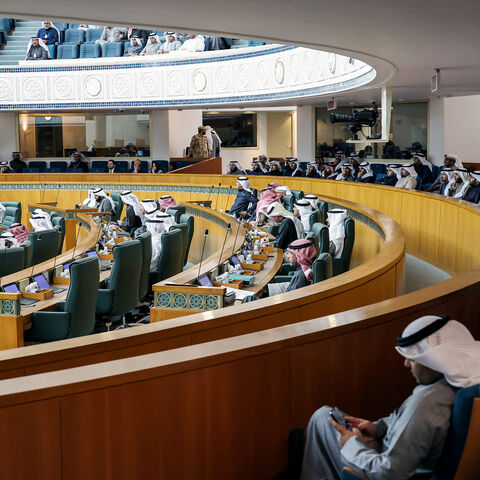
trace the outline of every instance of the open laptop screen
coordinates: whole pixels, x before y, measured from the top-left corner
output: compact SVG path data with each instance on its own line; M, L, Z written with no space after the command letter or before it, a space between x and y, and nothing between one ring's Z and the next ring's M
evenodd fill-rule
M34 280L37 284L40 289L48 289L51 287L50 286L44 275L41 272L40 274L34 275L33 278Z
M3 291L7 293L20 293L20 292L16 284L17 283L13 283L3 286Z
M238 260L237 256L233 255L230 259L232 263L234 266L239 265L240 265L240 261Z
M212 283L207 275L203 275L198 278L198 283L202 286L208 287L212 287L213 286Z
M87 251L86 254L88 256L92 256L96 257L99 261L100 259L100 258L98 254L95 250L90 250L92 251Z

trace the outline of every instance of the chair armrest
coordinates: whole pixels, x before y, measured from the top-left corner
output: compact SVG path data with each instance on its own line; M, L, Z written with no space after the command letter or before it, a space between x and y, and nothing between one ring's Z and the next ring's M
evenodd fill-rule
M35 312L33 315L32 327L30 335L32 341L39 341L43 342L54 341L68 338L71 330L71 314L68 312Z
M278 275L273 278L272 283L280 283L291 282L292 278L292 276L290 275Z
M64 301L60 301L58 304L58 311L60 312L64 312L65 310L65 306L66 302Z
M359 474L352 469L348 467L344 467L343 471L342 471L340 479L343 480L359 480L357 479L367 480L369 480L365 477Z
M98 291L96 305L96 312L101 314L105 314L109 313L112 308L114 297L114 290L108 289L99 289Z

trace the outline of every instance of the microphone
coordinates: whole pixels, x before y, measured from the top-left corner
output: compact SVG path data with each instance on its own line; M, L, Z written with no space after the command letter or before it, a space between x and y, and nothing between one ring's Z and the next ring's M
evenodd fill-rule
M80 230L80 224L78 224L78 230L77 232L75 244L73 249L73 253L71 261L73 262L74 261L76 246L77 246Z
M231 227L231 224L229 223L228 222L227 226L224 240L221 252L217 266L218 267L220 266L223 253L224 249L224 248L229 231Z
M207 200L207 204L210 199L210 196L214 188L214 185L212 185L209 191L209 194Z
M218 185L217 192L217 194L215 206L215 210L217 210L218 201L219 197L219 192L221 184L220 182Z
M57 193L56 195L55 206L59 205L58 204L58 197L61 185L59 183L57 186Z
M200 276L201 266L203 259L205 246L207 237L208 237L208 229L206 229L204 233L204 238L201 255L198 272L197 277L197 283Z
M32 260L32 266L31 273L30 277L33 278L35 264L33 264L33 258ZM38 242L42 241L42 238L40 234L37 239Z
M237 230L234 241L233 245L232 254L233 256L235 252L236 243L238 235L240 228L241 225L239 223L237 226Z

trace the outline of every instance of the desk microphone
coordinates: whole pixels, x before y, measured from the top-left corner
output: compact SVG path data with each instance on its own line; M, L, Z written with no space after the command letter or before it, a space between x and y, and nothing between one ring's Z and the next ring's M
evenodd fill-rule
M33 257L32 259L32 266L31 273L30 277L33 278L35 264L33 262ZM41 235L39 235L36 241L40 242L41 240L42 242L42 238ZM33 250L33 246L32 244L32 248Z
M201 255L198 272L197 277L197 283L200 276L201 266L203 259L205 246L207 237L208 237L208 229L206 229L204 233L204 238Z
M236 243L238 235L241 225L239 223L237 226L237 230L233 245L232 254L233 256L235 252Z
M214 186L213 184L209 190L209 194L207 199L207 203L210 199L210 197L212 192L214 188Z
M219 267L221 263L222 256L223 254L224 248L229 231L231 227L231 224L229 223L228 222L227 226L224 240L221 252L219 259L219 261L217 267Z
M57 208L58 204L58 197L61 185L59 183L57 186L57 192L56 196L55 205Z
M215 206L215 210L217 210L218 201L219 197L219 193L221 185L221 183L219 183L218 186L217 190L217 194Z

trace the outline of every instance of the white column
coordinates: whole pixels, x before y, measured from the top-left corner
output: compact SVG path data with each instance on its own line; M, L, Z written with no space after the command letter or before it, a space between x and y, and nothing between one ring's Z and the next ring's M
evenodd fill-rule
M16 113L12 112L5 112L0 114L0 161L9 161L11 158L11 153L18 150L17 143L17 117Z
M150 140L151 158L154 160L169 160L170 156L169 124L169 110L151 110L150 125Z
M430 98L429 107L429 113L428 120L429 124L428 133L428 159L435 165L443 165L443 161L445 152L445 99L439 96L434 95Z
M480 132L480 121L479 117L480 107L480 95L473 95L471 96L453 97L445 98L444 103L445 143L445 153L457 155L462 162L473 163L480 163L480 156L478 153L478 147L475 141Z
M169 126L169 135L170 157L183 157L185 153L185 148L190 145L191 137L197 133L198 133L198 126L202 125L202 110L171 110L168 112Z
M314 110L313 106L298 106L296 114L296 143L297 157L300 162L310 162L314 161L315 157L314 132Z

